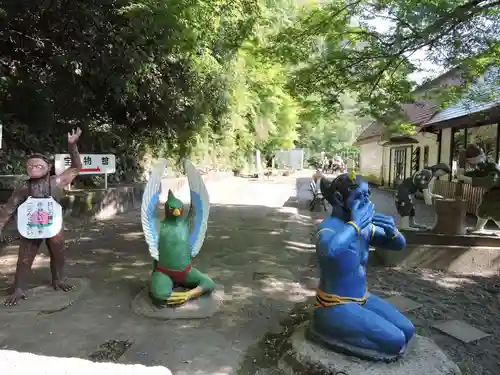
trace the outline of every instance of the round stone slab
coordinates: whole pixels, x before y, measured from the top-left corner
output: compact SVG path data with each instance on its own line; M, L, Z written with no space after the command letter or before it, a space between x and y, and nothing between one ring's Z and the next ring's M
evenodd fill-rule
M393 363L374 362L362 360L355 357L348 356L331 351L307 340L305 336L308 322L296 329L289 341L291 348L279 361L279 368L289 375L304 373L313 374L360 375L461 375L460 369L431 339L416 335L412 341L404 357Z
M194 300L189 301L181 306L174 308L172 307L158 308L153 305L149 296L149 292L148 287L144 288L134 299L131 306L132 311L136 314L151 318L167 320L180 319L199 319L208 318L214 315L218 310L224 299L224 287L221 285L216 285L215 289L212 293L204 295Z
M75 278L73 279L68 279L67 282L75 286L74 290L69 292L57 291L53 289L50 285L46 285L40 286L30 289L26 292L28 299L19 301L17 305L9 306L4 306L4 301L8 296L2 296L0 302L0 313L51 313L63 310L76 302L90 286L90 280L83 278Z

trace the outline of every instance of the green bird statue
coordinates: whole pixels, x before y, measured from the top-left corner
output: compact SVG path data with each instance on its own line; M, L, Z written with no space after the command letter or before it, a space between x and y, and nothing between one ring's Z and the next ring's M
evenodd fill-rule
M153 304L159 308L181 305L206 293L213 291L215 287L213 280L208 276L192 266L192 258L198 254L205 238L208 220L209 208L209 201L208 192L199 172L190 161L186 160L184 164L185 171L188 178L191 196L191 205L188 215L184 216L183 202L176 198L170 189L165 204L165 216L161 223L158 231L156 223L156 207L158 203L162 178L166 165L166 160L162 159L154 167L144 193L141 212L143 229L153 261L153 270L149 288L149 294Z

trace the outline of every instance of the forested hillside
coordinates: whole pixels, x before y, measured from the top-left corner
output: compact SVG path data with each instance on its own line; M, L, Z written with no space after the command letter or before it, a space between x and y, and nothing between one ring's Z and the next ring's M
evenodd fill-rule
M265 153L281 148L305 147L314 152L349 145L358 127L372 118L384 118L388 122L401 122L396 109L400 101L409 101L414 83L407 77L418 68L410 61L411 53L427 47L431 59L446 67L466 62L475 73L497 58L498 1L352 1L326 1L319 8L314 1L266 0L2 0L0 4L0 116L4 136L0 165L0 173L20 173L23 153L31 150L51 153L65 151L65 132L77 125L84 129L81 148L85 152L112 152L119 156L118 177L139 171L146 157L162 155L174 160L187 155L204 164L242 166L257 147ZM380 32L368 20L384 17L394 25Z

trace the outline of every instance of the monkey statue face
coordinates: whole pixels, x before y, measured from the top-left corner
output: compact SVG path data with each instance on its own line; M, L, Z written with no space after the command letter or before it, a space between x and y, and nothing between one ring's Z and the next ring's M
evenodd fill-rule
M33 157L25 160L25 165L29 178L34 179L38 179L46 176L50 171L50 166L44 158Z

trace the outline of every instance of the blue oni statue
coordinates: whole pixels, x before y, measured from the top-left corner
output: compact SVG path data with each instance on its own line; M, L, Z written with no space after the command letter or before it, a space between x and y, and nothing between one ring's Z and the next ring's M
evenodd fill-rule
M370 360L390 362L402 356L414 334L414 325L392 305L373 294L369 293L367 288L366 271L369 253L369 246L397 251L403 249L406 244L404 236L398 232L393 218L375 212L373 204L370 199L370 191L367 183L358 176L342 174L330 182L323 178L320 184L322 193L333 207L331 215L319 225L317 233L317 251L320 273L320 283L317 292L313 321L307 333L308 339L336 351Z

